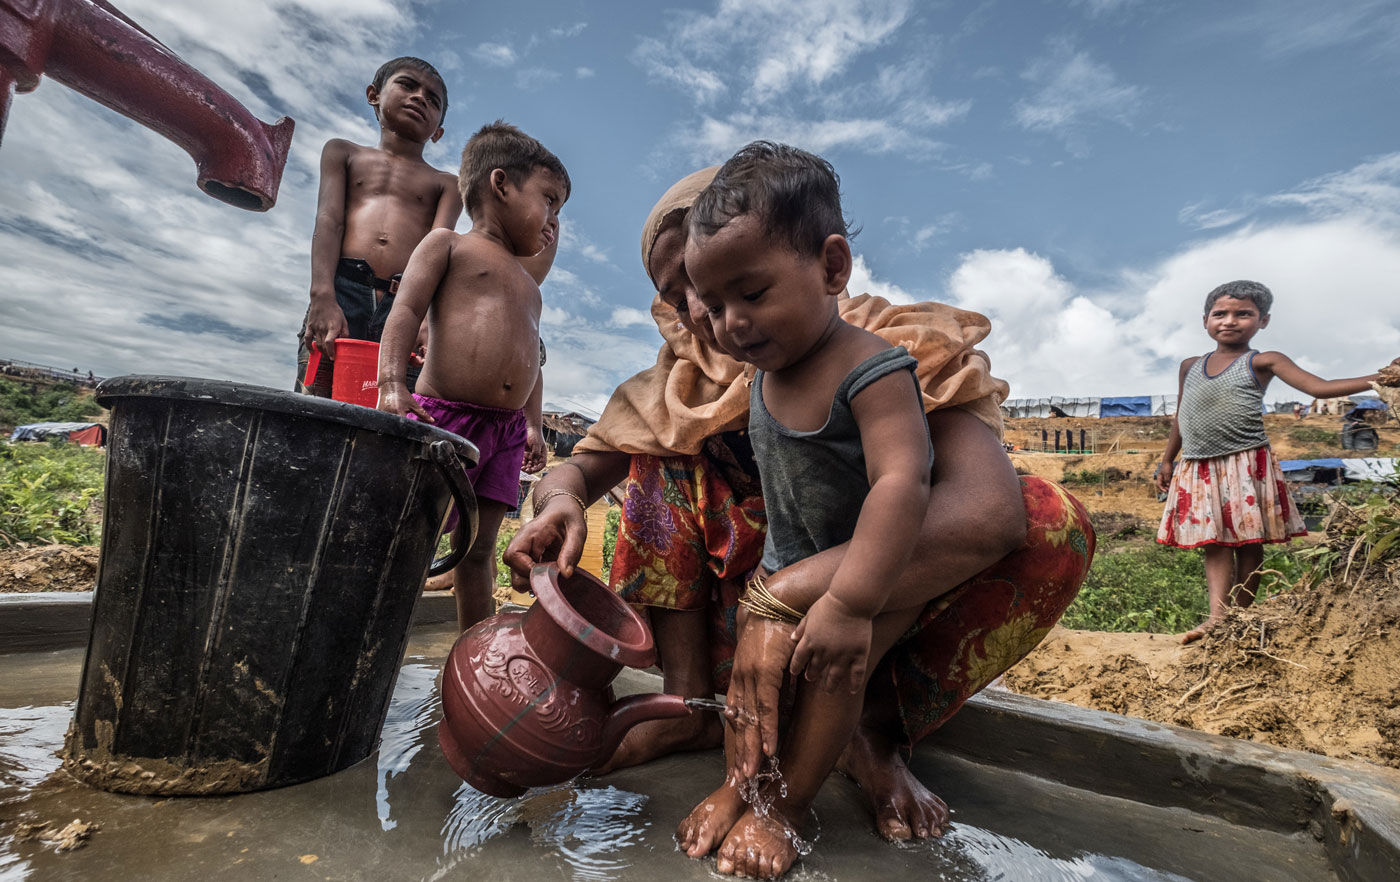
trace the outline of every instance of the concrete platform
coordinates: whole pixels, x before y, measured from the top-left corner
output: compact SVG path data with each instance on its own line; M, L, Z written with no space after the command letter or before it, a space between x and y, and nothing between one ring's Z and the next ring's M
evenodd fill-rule
M299 786L231 797L156 799L105 793L74 782L58 769L58 750L72 711L83 653L80 647L0 654L0 880L399 880L712 879L713 860L693 862L674 850L674 825L723 777L719 752L681 755L635 769L502 800L479 794L455 778L436 746L437 672L455 634L451 626L426 624L415 629L377 755L340 774ZM795 879L1059 880L1376 882L1400 878L1400 777L1386 770L1278 750L1002 693L977 700L917 752L912 767L955 808L955 827L942 841L895 847L874 836L860 792L847 780L834 776L815 805L815 849L790 875ZM15 836L19 824L51 821L61 826L76 818L101 825L84 848L64 853ZM618 692L655 690L658 679L641 672L625 672Z

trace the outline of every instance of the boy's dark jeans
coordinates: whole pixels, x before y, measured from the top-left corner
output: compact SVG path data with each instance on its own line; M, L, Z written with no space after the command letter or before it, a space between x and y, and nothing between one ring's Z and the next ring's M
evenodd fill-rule
M378 279L368 263L361 259L340 258L334 282L337 303L344 314L348 327L347 338L379 342L394 301L394 294L389 289L399 276L389 279ZM298 335L298 369L295 391L330 398L333 361L323 358L313 382L310 386L303 383L311 353L304 319L302 328ZM407 371L407 386L412 392L422 368L411 365Z

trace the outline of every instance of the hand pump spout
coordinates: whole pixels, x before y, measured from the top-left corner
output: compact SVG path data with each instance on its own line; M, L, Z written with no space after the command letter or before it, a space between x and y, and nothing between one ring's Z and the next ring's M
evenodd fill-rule
M44 74L144 125L185 149L196 162L198 186L207 194L241 208L262 211L274 206L291 139L294 122L284 116L271 126L260 121L229 94L168 49L145 30L103 0L0 0L0 136L12 91L31 92Z

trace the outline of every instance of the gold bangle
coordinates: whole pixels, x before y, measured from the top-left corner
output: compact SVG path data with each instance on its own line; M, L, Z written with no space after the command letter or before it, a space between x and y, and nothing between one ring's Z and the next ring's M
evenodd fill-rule
M549 491L542 497L535 499L533 504L536 515L545 507L549 501L558 496L566 496L574 500L579 506L581 510L586 512L587 506L582 498L578 495L564 488L557 488Z
M739 604L752 613L761 617L794 625L801 622L803 614L779 600L767 588L763 577L760 571L756 570L746 583L746 590L739 600Z

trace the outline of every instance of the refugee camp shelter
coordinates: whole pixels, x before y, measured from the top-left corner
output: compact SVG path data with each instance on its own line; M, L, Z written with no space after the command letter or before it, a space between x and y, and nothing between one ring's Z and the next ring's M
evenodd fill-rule
M65 441L90 446L105 446L108 429L100 424L87 422L43 422L15 427L10 437L10 441L44 441L59 438Z
M595 420L574 412L545 410L542 415L542 435L556 456L567 457L571 455L574 446L587 432Z
M1062 417L1090 418L1132 416L1166 416L1176 413L1177 395L1143 395L1120 397L1061 397L1007 399L1001 405L1003 416L1010 418L1039 418Z

